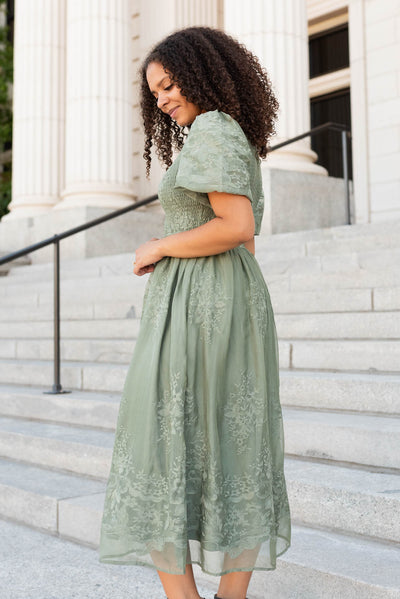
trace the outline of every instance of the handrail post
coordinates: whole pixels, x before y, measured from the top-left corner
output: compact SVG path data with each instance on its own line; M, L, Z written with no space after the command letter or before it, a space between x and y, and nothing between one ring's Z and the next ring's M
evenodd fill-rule
M53 269L53 289L54 303L53 307L54 313L53 317L54 327L54 379L53 386L51 391L44 391L44 393L51 394L55 394L70 393L70 391L64 390L62 388L60 380L60 258L59 239L57 238L53 242L54 246Z
M344 180L345 192L347 219L347 223L351 225L350 212L350 195L349 184L348 163L347 140L347 131L343 129L341 133L342 145L343 174Z

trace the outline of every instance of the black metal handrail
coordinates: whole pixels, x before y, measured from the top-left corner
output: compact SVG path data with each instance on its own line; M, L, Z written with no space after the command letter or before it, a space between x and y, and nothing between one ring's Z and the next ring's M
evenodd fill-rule
M54 382L51 390L43 393L58 394L70 392L62 389L60 379L60 253L59 242L63 239L98 225L153 202L157 199L159 195L152 195L131 205L97 218L75 227L9 254L0 258L1 265L54 243L53 276L54 302ZM327 129L342 131L342 144L343 166L347 203L348 221L350 225L350 215L349 184L347 162L347 138L351 136L348 127L339 123L328 122L290 139L270 147L268 153L306 137L315 135Z
M70 229L17 251L0 258L0 265L4 264L21 256L31 253L51 244L54 244L53 275L54 299L54 358L53 362L54 372L54 379L52 389L43 393L58 394L70 392L63 389L60 380L60 255L59 242L63 239L117 217L128 212L136 209L155 201L159 195L153 195L131 205L89 221L79 226Z
M347 139L351 139L351 135L349 127L343 124L332 122L329 122L315 127L304 133L274 145L269 148L268 153L276 150L293 143L308 136L312 137L326 130L333 130L341 132L342 153L343 175L345 191L346 205L346 211L347 223L351 225L350 212L350 193L348 167L348 152Z

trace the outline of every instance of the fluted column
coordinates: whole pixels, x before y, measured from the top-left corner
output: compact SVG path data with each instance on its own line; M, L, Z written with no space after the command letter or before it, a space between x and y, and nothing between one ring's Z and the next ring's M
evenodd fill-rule
M66 91L66 140L65 187L61 195L63 199L56 209L83 206L121 207L133 202L132 167L132 109L131 0L105 0L101 2L90 0L67 0L67 68Z
M175 30L190 26L203 26L218 27L222 22L221 0L164 0L160 2L153 0L133 0L137 4L138 14L137 23L135 31L138 40L137 49L137 67L153 46ZM157 192L159 183L165 171L153 151L150 181L145 178L145 163L142 157L143 149L143 134L139 106L139 78L137 70L135 74L134 93L135 103L133 136L134 146L137 150L136 155L137 172L139 195L143 197Z
M277 134L271 142L271 146L310 130L310 112L308 88L309 73L308 54L308 41L306 0L252 0L250 7L240 0L225 0L224 15L225 30L241 41L258 56L262 65L267 69L280 105L279 117L277 125ZM326 174L326 169L314 164L318 156L310 148L310 139L306 138L270 154L266 166L320 174Z
M176 0L176 27L178 28L192 26L204 26L217 27L219 19L218 4L218 0L203 0L200 2L197 0Z
M65 0L34 0L15 0L14 58L13 109L13 139L12 200L9 206L10 212L1 221L6 221L21 217L28 217L47 212L58 202L60 188L63 184L64 142L64 83L65 39L64 32L65 10Z

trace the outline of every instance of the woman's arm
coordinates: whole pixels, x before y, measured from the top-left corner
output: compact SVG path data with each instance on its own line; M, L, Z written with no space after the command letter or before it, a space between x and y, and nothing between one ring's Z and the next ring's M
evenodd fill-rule
M166 256L185 258L208 256L221 253L252 240L254 235L254 218L250 200L245 196L230 194L222 192L210 192L208 195L211 205L216 216L208 222L191 230L173 234L157 240L150 240L136 249L136 261L134 273L140 275L150 271L150 266Z
M255 240L253 235L253 238L248 241L249 242L244 243L244 245L254 256L255 254Z

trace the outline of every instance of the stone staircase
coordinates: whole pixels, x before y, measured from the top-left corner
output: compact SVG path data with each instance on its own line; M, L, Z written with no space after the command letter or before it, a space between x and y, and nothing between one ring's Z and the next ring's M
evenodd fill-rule
M257 257L271 293L280 343L281 397L284 415L286 461L285 466L293 524L292 545L273 572L254 572L247 595L253 599L400 598L400 221L276 235L271 238L257 238ZM96 549L121 391L138 332L144 287L148 277L138 278L132 274L132 254L61 262L61 377L63 387L73 392L65 395L43 395L52 385L52 264L22 265L11 269L0 281L0 516ZM201 572L195 565L195 575L212 598L218 580Z

